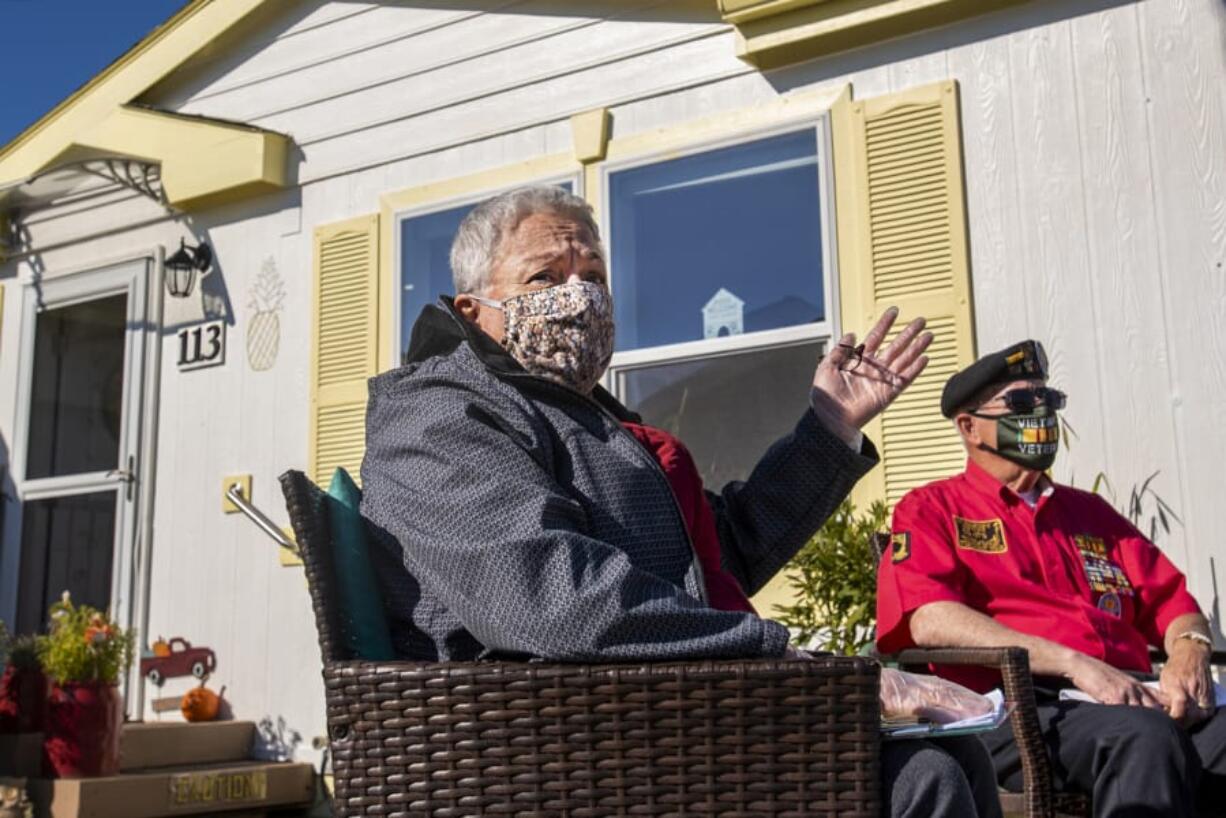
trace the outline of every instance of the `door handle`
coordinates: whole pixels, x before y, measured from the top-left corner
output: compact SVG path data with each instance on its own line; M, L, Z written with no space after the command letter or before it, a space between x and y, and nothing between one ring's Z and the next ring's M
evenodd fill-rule
M135 464L133 455L129 455L127 461L127 469L115 469L109 470L106 474L107 477L116 477L126 485L125 498L127 501L131 501L133 488L136 481Z

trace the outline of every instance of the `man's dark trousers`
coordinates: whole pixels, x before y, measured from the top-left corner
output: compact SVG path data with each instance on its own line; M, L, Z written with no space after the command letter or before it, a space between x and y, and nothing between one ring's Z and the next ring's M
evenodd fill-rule
M1226 709L1218 709L1213 717L1185 731L1162 711L1132 706L1114 706L1058 700L1038 692L1038 713L1057 789L1090 794L1095 818L1109 817L1226 815ZM984 736L1001 785L1010 791L1022 790L1021 761L1008 724Z

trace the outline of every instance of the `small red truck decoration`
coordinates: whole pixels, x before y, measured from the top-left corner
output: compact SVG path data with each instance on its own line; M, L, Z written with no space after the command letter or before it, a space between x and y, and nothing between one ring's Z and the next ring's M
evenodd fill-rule
M168 678L186 676L190 675L198 679L204 679L214 670L216 663L214 651L206 647L194 647L182 637L174 637L167 641L160 637L151 647L151 655L142 656L140 664L140 672L152 685L159 686Z

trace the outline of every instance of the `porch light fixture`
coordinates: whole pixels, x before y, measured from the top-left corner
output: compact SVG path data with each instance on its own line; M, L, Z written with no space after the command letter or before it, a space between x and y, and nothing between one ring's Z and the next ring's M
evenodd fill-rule
M208 244L203 242L195 248L187 248L182 238L180 249L164 261L166 286L171 296L181 298L189 297L194 287L197 272L207 274L213 259L213 254Z

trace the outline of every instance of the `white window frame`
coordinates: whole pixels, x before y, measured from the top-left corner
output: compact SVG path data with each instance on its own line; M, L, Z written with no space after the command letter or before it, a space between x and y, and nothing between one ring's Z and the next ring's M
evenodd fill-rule
M391 360L394 366L399 366L406 339L402 335L402 299L404 290L402 252L402 224L404 220L425 216L463 206L476 204L501 193L521 187L539 185L546 186L570 182L574 195L584 198L584 178L580 169L526 180L507 186L495 186L451 197L437 199L420 205L393 211L392 218L393 241L392 266L393 293L391 308L391 317L393 330L390 334L392 343Z
M615 173L795 132L808 127L815 130L817 144L819 209L822 246L824 321L721 337L615 352L602 383L620 400L625 400L625 374L637 370L690 361L708 360L744 352L776 349L820 341L823 355L832 338L837 338L840 330L839 280L830 116L828 111L776 123L766 127L744 129L712 139L696 141L681 151L663 150L649 152L622 160L603 163L601 167L601 231L605 240L611 292L616 300L617 277L615 266L611 220L610 177Z

